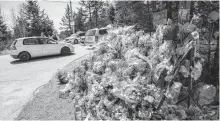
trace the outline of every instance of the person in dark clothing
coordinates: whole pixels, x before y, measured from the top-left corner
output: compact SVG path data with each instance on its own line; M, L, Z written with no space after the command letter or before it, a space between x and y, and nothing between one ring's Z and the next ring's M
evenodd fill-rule
M57 31L53 31L53 35L50 37L53 38L51 39L58 40L57 33Z
M52 39L57 40L58 40L57 36L56 35L52 35Z

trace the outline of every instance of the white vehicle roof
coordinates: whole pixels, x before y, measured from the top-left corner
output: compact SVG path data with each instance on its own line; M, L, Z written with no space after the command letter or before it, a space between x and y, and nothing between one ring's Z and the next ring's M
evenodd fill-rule
M101 28L99 29L109 29L105 27Z
M20 40L33 38L49 38L47 37L35 36L31 37L25 37L16 39L16 40Z

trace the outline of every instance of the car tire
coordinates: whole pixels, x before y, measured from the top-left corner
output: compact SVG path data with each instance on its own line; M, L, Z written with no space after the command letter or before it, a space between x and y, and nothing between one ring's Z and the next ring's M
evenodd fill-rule
M19 54L18 58L22 61L27 61L31 59L31 57L29 53L27 52L23 52Z
M66 55L70 54L70 48L68 47L63 47L61 50L61 55Z
M78 40L76 38L74 41L74 44L78 44Z

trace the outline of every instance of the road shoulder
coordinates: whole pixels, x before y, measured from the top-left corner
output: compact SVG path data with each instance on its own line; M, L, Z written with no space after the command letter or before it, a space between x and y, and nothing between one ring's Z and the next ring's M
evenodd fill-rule
M56 120L73 120L75 119L74 108L74 104L71 99L66 98L68 99L59 98L59 90L63 89L65 86L65 84L59 84L56 74L55 74L49 82L36 90L35 92L36 92L33 96L33 97L24 107L20 113L15 119L16 120ZM65 66L62 70L68 72L70 71L84 59L89 55L86 55L77 59Z

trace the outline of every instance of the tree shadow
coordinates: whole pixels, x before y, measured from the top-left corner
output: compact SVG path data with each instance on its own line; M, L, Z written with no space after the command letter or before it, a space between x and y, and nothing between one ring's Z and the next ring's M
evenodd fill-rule
M59 58L63 58L63 57L75 55L75 53L71 53L69 54L64 56L62 55L56 55L46 56L33 58L28 61L15 60L10 62L12 64L17 64L30 63L39 61L50 60Z

